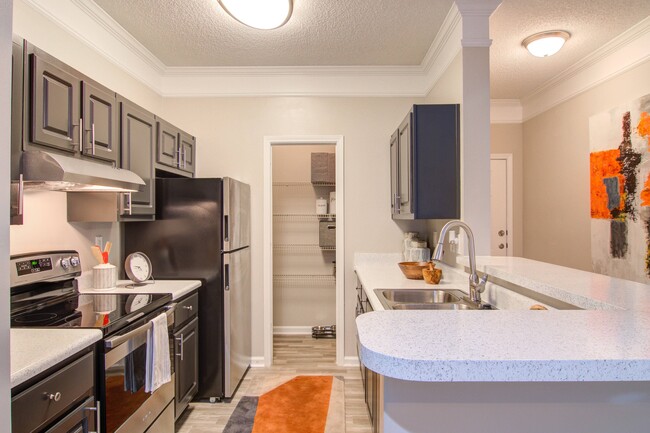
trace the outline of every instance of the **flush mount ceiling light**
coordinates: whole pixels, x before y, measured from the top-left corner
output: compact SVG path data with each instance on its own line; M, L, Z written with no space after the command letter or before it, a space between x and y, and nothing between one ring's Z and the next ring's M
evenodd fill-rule
M540 57L545 57L550 56L558 52L570 37L569 32L558 30L553 31L546 31L532 35L523 40L522 44L533 56Z
M219 4L225 9L228 14L238 21L250 27L266 30L278 28L286 23L289 19L291 15L293 6L293 0L218 0Z

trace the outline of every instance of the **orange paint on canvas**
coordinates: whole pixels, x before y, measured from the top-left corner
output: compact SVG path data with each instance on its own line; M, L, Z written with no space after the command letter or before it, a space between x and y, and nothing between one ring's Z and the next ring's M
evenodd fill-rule
M642 190L640 194L641 202L641 206L644 207L650 207L650 175L649 173L648 177L645 182L644 187Z
M611 213L608 207L608 197L603 179L611 177L618 177L621 199L620 208L624 203L624 177L620 174L621 168L620 163L616 160L620 155L619 149L613 149L604 151L594 152L590 154L590 181L591 203L591 217L601 219L612 219Z
M648 151L650 151L650 115L646 112L641 112L640 116L640 120L637 126L637 131L638 135L647 139L648 141Z

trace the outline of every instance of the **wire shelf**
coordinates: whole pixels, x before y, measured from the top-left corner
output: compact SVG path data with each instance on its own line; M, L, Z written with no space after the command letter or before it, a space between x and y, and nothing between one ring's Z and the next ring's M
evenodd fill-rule
M273 274L274 281L299 282L335 282L336 280L335 276L330 274Z
M315 219L324 220L334 220L337 216L334 214L296 214L274 213L273 216L275 218L288 219L292 219L296 220L300 219L305 220L311 220Z
M316 244L277 244L273 246L274 250L283 251L315 251L319 250L326 251L335 251L336 247L332 246L322 247Z
M331 182L317 182L299 181L294 182L273 182L273 186L284 187L336 187L335 183Z

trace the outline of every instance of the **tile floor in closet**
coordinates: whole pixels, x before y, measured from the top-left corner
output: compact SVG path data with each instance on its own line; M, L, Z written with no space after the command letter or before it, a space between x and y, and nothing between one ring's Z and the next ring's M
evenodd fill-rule
M192 403L176 424L176 433L218 433L222 431L238 402L240 397L246 395L246 390L252 379L260 376L282 374L304 374L311 375L318 374L343 376L345 380L345 397L346 433L371 433L371 428L367 410L365 405L360 371L358 367L345 368L336 366L335 359L335 340L323 339L313 339L308 336L275 336L274 341L274 362L271 368L256 368L250 369L231 403Z

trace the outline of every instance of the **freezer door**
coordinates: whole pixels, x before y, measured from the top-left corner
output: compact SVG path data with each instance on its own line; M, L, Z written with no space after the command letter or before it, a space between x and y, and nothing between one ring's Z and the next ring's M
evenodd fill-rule
M223 250L227 252L236 250L250 245L250 186L230 178L223 178L223 231L224 235L223 242Z
M251 282L250 249L249 247L230 253L223 254L224 296L225 340L225 357L224 362L226 370L224 374L225 384L225 398L231 398L250 364L251 354Z

